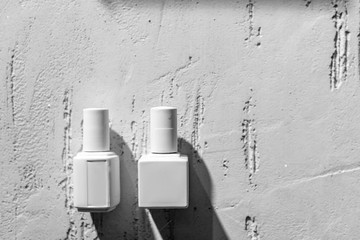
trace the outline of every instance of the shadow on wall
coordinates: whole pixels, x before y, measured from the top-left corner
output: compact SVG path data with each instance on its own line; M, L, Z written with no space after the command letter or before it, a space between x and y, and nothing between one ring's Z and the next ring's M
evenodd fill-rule
M120 162L120 182L121 194L120 203L113 211L104 213L91 213L92 218L100 240L121 239L127 240L128 239L137 239L139 222L137 202L137 165L130 149L121 136L111 129L110 134L111 151L115 152L119 156Z
M223 240L227 240L228 238L213 208L211 200L212 185L208 170L204 162L192 145L183 138L179 138L179 152L189 156L189 182L190 186L189 193L189 207L186 209L168 209L170 210L154 209L150 210L153 219L163 239L185 239L190 240L194 239Z
M92 218L100 240L115 239L162 239L166 240L179 239L206 239L227 240L228 238L212 206L211 199L212 186L208 171L203 160L195 150L192 145L182 138L178 139L180 153L188 155L189 159L189 182L190 186L189 199L189 207L186 209L153 209L149 210L138 207L137 182L137 162L135 161L130 149L121 136L111 129L111 150L118 154L120 159L121 197L120 203L114 211L106 213L91 213Z

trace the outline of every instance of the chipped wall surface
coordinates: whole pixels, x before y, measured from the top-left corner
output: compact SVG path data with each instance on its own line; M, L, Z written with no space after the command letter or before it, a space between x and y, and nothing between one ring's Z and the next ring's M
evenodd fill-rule
M44 1L27 0L0 2L0 148L1 218L0 239L252 239L357 239L360 234L360 151L359 2L351 0L285 0L212 1L208 0L157 1L153 0L72 0ZM178 106L179 151L190 156L190 206L185 210L150 210L137 208L137 160L149 150L149 108L160 105ZM87 107L106 107L110 109L111 127L111 148L121 157L121 203L113 212L100 214L79 213L73 206L73 186L72 175L73 157L82 147L82 109Z

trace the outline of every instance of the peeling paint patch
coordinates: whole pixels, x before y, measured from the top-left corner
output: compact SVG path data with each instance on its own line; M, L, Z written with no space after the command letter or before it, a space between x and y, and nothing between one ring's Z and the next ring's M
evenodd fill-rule
M255 121L250 115L251 108L256 107L252 102L252 97L250 97L245 103L243 110L246 116L243 120L241 125L242 129L242 135L241 140L243 144L242 148L245 158L245 167L250 175L248 177L250 185L254 190L258 186L253 181L254 174L258 171L259 167L260 159L259 154L257 148L257 136L255 126L254 128Z
M248 15L249 31L249 35L245 40L245 41L249 41L253 37L254 21L253 23L254 19L254 2L253 0L249 0L249 1L246 6L246 7L248 11Z
M242 123L242 133L243 149L245 157L245 164L246 168L249 172L249 178L250 182L252 182L252 178L258 169L259 162L258 161L257 143L256 140L257 136L256 135L256 131L253 125L255 120L251 119L244 119Z
M169 94L169 98L173 98L174 96L174 77L172 77L170 81Z
M63 103L63 117L65 125L64 128L63 141L63 145L62 158L64 162L66 168L66 161L70 154L70 150L71 132L71 123L72 105L71 101L72 95L72 90L67 89L64 94Z
M66 175L66 180L64 188L66 196L65 201L65 206L67 213L69 217L69 225L65 239L76 239L77 235L77 228L75 224L75 208L73 204L73 187L71 179L71 175L73 168L73 161L70 148L71 144L71 135L72 131L71 127L72 121L71 123L72 115L72 89L66 89L64 93L63 104L63 117L65 125L64 128L64 138L63 142L64 142L62 154L62 158L64 165L64 171Z
M7 71L8 73L6 77L7 89L8 89L7 98L7 104L10 109L11 109L11 113L12 123L14 124L15 119L15 115L14 96L14 76L15 78L14 69L15 52L14 48L11 52L11 58L10 62L7 67Z
M133 95L132 100L131 107L132 105L131 110L132 114L133 113L135 109L135 103L136 99L135 95Z
M148 140L148 123L147 121L143 121L142 133L143 133L141 141L142 154L147 154L147 150L148 146L147 144Z
M224 177L227 177L229 169L229 160L225 158L224 158L222 162L223 174Z
M164 89L161 93L160 98L160 105L163 106L164 102Z
M245 103L244 108L243 106L243 111L247 114L249 114L251 109L252 108L256 106L252 103L252 97L250 97Z
M30 191L36 190L42 188L43 188L43 183L41 178L40 180L37 176L37 172L36 165L35 165L31 163L27 163L21 170L21 183L20 188Z
M248 35L245 39L245 42L255 42L255 45L259 47L261 46L261 40L260 42L261 34L261 27L256 27L254 21L255 5L255 1L253 0L249 0L249 1L246 6L246 7L248 11L248 17L247 21L249 25L248 28Z
M309 7L312 2L311 0L302 0L305 2L305 6L308 7Z
M359 77L360 75L360 29L359 27L359 32L357 36L358 44L358 60L359 58L358 62L359 61L358 65Z
M194 155L195 156L197 156L196 152L197 153L200 149L201 151L201 145L199 141L199 134L200 128L204 121L204 116L205 108L204 99L200 93L199 89L198 91L195 100L193 116L193 130L191 136L191 143L195 150ZM202 159L198 158L197 157L197 162L200 163Z
M13 127L15 127L15 119L16 115L15 110L15 82L14 84L15 78L14 68L15 62L15 48L11 50L11 57L9 62L6 67L7 72L6 77L5 84L6 82L6 101L7 109L9 109L10 120ZM15 162L17 158L17 141L15 137L13 137L12 142L12 151L13 153L10 162Z
M348 72L349 44L350 32L348 28L348 21L347 0L335 0L331 2L335 12L332 18L335 29L334 45L334 49L331 57L330 68L330 75L329 73L330 81L330 87L331 91L340 87L347 79Z
M135 160L136 158L137 160L137 149L138 151L137 135L138 125L136 121L132 121L130 125L131 129L132 136L131 141L131 150L133 154Z
M258 231L258 225L255 219L255 217L246 216L245 221L245 230L247 231L247 235L248 239L253 240L260 240L260 235Z

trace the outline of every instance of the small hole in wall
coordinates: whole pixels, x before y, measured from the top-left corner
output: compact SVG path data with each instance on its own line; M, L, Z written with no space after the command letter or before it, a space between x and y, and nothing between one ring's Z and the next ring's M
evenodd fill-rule
M251 222L251 217L250 216L246 216L245 221L245 230L248 230L249 225L248 227L250 220Z

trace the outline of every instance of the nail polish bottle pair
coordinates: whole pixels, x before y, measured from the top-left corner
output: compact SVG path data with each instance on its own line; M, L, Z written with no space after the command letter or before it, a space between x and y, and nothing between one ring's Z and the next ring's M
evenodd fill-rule
M154 208L186 208L188 205L189 180L188 157L178 153L177 144L177 109L173 107L156 107L151 109L150 129L151 153L147 155L142 156L138 162L138 191L139 207ZM105 212L113 210L120 203L120 166L119 157L114 153L110 151L109 122L109 114L107 109L92 108L84 109L83 140L83 151L77 154L74 158L74 205L80 211Z

